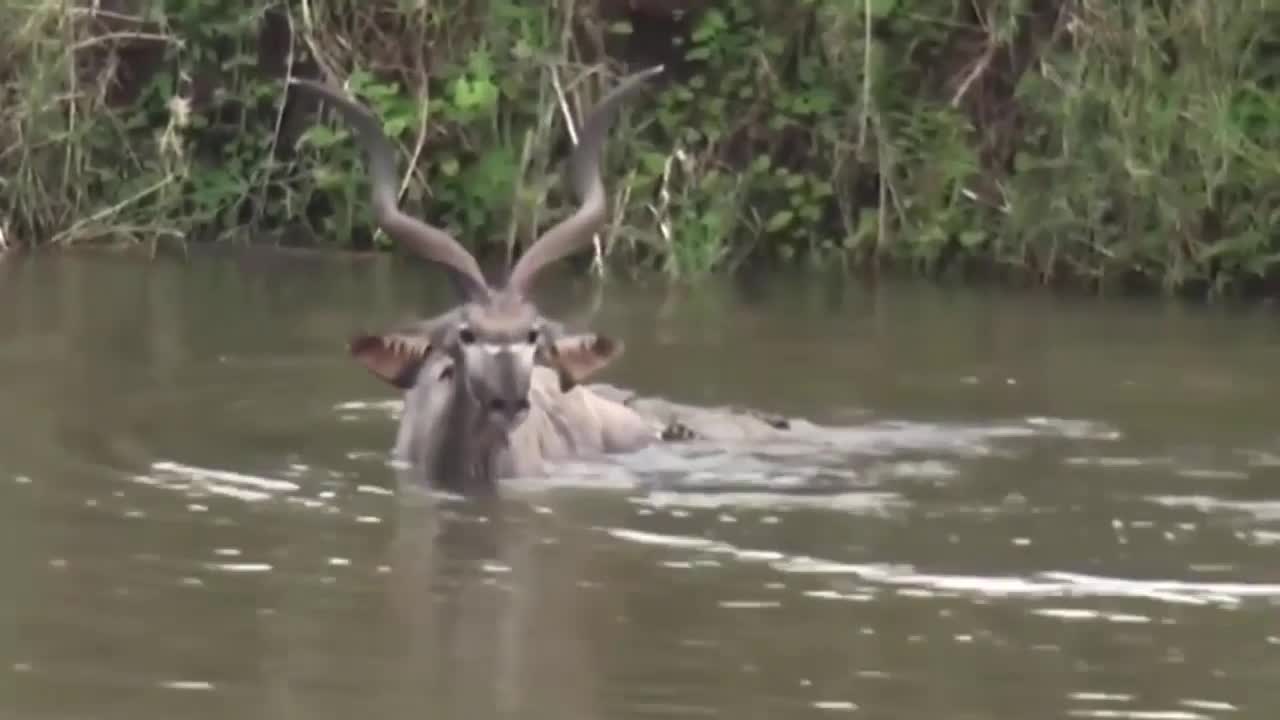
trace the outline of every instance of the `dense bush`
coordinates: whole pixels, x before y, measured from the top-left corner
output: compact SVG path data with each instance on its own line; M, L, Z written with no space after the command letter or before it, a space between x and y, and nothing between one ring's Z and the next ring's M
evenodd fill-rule
M617 267L655 265L684 277L758 261L992 271L1045 281L1138 281L1201 292L1266 287L1280 255L1280 13L1262 0L916 0L702 0L558 0L547 4L500 0L295 0L280 4L229 4L204 0L121 0L92 3L1 0L0 22L0 227L8 244L123 239L157 243L244 238L360 248L384 240L368 223L363 167L342 125L318 117L313 99L285 92L284 77L328 73L377 110L401 147L406 208L448 226L478 251L507 253L567 209L557 165L569 144L564 115L576 117L624 73L660 61L670 68L648 96L634 100L617 128L607 157L615 217L603 239Z

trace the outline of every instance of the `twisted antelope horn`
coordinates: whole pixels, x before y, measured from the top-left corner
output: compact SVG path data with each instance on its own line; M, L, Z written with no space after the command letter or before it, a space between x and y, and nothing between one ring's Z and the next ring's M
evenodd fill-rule
M403 213L398 206L394 150L382 129L380 121L368 110L339 91L325 84L301 78L291 78L290 84L309 90L323 97L337 109L352 128L367 157L371 187L371 203L377 224L391 237L427 260L435 262L452 271L455 284L469 299L479 300L489 296L489 287L474 257L447 232Z
M646 80L663 71L664 65L658 65L633 74L625 79L594 108L583 125L578 145L573 150L568 165L571 185L581 204L573 214L542 234L517 261L508 278L507 287L520 294L526 294L533 278L541 269L577 251L586 245L607 217L606 197L599 167L602 147L613 120L614 110Z

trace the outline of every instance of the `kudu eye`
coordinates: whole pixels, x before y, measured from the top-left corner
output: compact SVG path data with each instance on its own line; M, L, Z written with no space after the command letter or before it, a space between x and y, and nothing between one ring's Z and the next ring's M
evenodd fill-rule
M533 329L528 332L526 339L527 344L537 344L539 337L539 332L537 329Z
M469 328L463 327L459 332L459 340L465 345L469 345L474 343L476 339L474 332Z

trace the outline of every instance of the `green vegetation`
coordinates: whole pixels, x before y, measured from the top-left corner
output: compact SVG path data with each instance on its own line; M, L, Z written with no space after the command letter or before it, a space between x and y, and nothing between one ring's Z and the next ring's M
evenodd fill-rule
M481 253L509 253L568 208L557 168L567 146L566 113L576 118L623 73L661 61L670 69L619 121L607 159L615 218L601 238L614 267L657 267L677 277L732 270L750 262L904 268L932 274L958 270L1102 288L1116 282L1211 294L1267 289L1280 272L1280 11L1265 0L915 0L718 0L476 1L304 0L247 7L206 0L120 0L102 3L4 0L0 4L0 229L10 245L120 240L157 244L246 238L360 248L386 241L369 226L364 170L342 125L317 119L315 103L285 91L284 77L329 72L381 114L402 152L404 206L452 230Z

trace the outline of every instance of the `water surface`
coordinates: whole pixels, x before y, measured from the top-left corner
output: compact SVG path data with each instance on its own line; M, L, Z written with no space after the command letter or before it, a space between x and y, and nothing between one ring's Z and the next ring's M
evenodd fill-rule
M915 718L1272 718L1280 708L1280 573L1275 546L1280 540L1280 441L1271 385L1280 352L1271 311L1191 308L1163 303L787 280L676 292L657 284L610 283L594 311L590 287L560 277L542 283L545 307L626 340L627 355L607 372L607 381L685 402L752 407L809 418L824 430L791 442L745 447L660 448L606 462L569 463L548 480L513 482L496 505L431 496L387 464L398 398L342 354L348 335L444 306L441 277L406 261L255 257L146 262L112 257L47 257L0 264L0 499L8 531L0 556L6 629L0 640L6 718L483 718L818 717Z

